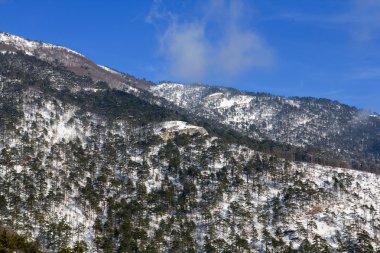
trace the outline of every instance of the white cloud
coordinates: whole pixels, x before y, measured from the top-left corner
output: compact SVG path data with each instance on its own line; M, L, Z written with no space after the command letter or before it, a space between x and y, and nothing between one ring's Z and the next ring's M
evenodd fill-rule
M162 1L156 1L150 13L147 18L147 22L154 22L165 21L167 22L163 29L162 35L159 35L160 53L164 58L169 67L171 77L190 82L195 81L200 81L215 76L222 78L234 77L243 73L256 67L269 67L272 63L272 52L259 34L251 29L247 23L249 13L246 12L247 6L242 1L236 0L232 1L222 0L210 0L205 2L198 14L193 16L189 19L182 19L177 15L171 12L163 11L158 11Z
M203 26L195 23L183 24L178 24L173 22L166 30L160 39L160 52L164 55L170 66L171 74L175 77L187 79L193 78L198 80L204 76L207 70L209 62L209 53L210 47L206 38L204 28Z

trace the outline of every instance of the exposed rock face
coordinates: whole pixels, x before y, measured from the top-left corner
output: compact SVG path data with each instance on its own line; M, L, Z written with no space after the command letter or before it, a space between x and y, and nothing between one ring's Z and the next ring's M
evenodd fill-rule
M158 124L155 128L155 133L156 133L165 141L172 139L177 135L179 135L183 134L192 136L197 134L202 135L206 135L208 134L206 130L202 127L191 125L185 122L181 121L167 121L169 122L165 122Z

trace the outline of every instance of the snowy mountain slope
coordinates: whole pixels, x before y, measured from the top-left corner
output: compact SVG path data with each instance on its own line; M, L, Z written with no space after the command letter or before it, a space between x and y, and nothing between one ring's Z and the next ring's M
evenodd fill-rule
M294 127L296 133L292 142L303 136L312 140L322 128L321 124L335 125L337 129L350 122L353 129L364 136L376 130L378 117L359 114L352 108L330 101L294 98L288 99L259 94L244 93L229 89L198 86L167 85L153 88L153 93L166 99L152 97L145 91L134 92L110 89L107 85L70 71L65 67L39 59L34 56L11 52L0 53L0 221L20 234L39 241L46 252L278 252L379 252L380 204L377 196L380 192L379 175L334 167L287 161L272 154L259 152L244 142L219 132L219 126L209 127L216 120L210 112L220 113L220 122L244 132L243 124L273 122L272 128L282 129L276 125L281 119L288 128ZM256 126L257 138L264 138L272 134L270 127ZM210 118L207 123L202 121L202 117ZM230 118L236 120L237 125L230 123ZM356 137L352 135L351 140L354 146ZM279 138L286 135L280 131ZM302 139L299 145L306 145Z
M362 246L376 248L380 245L377 235L380 220L378 195L380 191L379 176L368 173L302 163L289 163L258 153L243 146L224 144L223 140L211 136L185 132L168 139L162 137L162 128L174 131L190 128L201 129L181 122L169 121L137 128L127 120L122 119L111 122L98 115L91 113L82 114L78 108L51 98L41 98L41 94L27 90L27 94L22 95L24 116L14 125L15 130L7 131L1 146L0 187L7 204L1 217L4 223L12 224L18 232L28 235L41 241L46 250L53 252L81 240L85 241L89 252L105 252L143 250L150 252L154 247L158 252L189 251L207 252L206 248L215 248L241 252L267 252L272 250L286 252L290 246L303 252L310 246L310 252L323 252L321 247L326 247L332 252L341 250L345 247L361 248ZM127 222L129 229L124 231Z
M295 97L285 98L267 94L247 93L227 88L198 85L187 85L172 83L163 83L150 88L152 94L164 98L178 106L187 110L191 113L215 120L240 132L250 137L262 139L269 139L298 146L320 148L335 152L350 164L352 160L371 160L373 164L378 163L380 155L379 144L380 121L378 115L372 116L364 111L326 99L302 98Z

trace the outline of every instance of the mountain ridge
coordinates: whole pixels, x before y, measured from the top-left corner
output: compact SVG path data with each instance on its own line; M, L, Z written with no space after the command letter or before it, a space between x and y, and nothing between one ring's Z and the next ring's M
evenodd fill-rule
M305 99L326 100L330 102L336 102L342 105L353 107L363 111L367 111L367 109L344 103L337 100L322 97L304 96L283 96L270 93L266 92L258 92L246 90L242 90L235 88L227 86L219 85L214 85L199 83L183 83L168 81L161 81L157 83L147 81L151 86L156 85L160 85L161 83L174 84L179 84L189 86L207 86L211 88L213 87L223 89L227 89L233 91L250 95L250 94L257 95L267 95L276 97L292 99L292 98L299 99ZM58 48L77 55L87 59L85 55L82 54L67 47L39 41L23 38L22 36L14 35L10 33L0 31L0 47L6 45L4 37L14 38L9 41L22 41L22 43L30 43L43 46L49 48ZM111 67L95 64L99 67L107 71L108 72L112 72L120 74L125 74ZM27 54L35 56L32 51L24 50L20 49ZM8 48L2 52L8 51L12 52L15 48ZM379 112L369 112L375 115L379 115ZM143 89L150 87L148 86L144 86ZM41 57L40 59L47 60ZM48 61L52 63L49 59Z
M186 85L175 83L161 83L160 85L152 86L151 90L154 95L165 98L178 106L203 117L216 120L224 125L229 126L247 136L258 139L268 139L303 147L315 147L329 150L341 155L350 165L352 160L362 157L362 160L372 159L375 165L379 158L379 151L376 147L380 141L378 137L380 122L379 116L332 100L303 97L292 97L286 98L269 94L245 92L223 87L214 87L203 85ZM364 158L367 154L374 157ZM350 146L353 142L355 147Z
M316 97L308 95L306 96L291 95L287 96L283 95L280 95L273 93L261 91L256 91L241 89L226 85L211 84L203 83L186 83L164 80L166 81L160 81L157 83L155 83L155 86L159 86L162 84L176 85L181 85L191 87L209 87L212 91L213 87L216 90L220 89L233 92L231 93L239 93L247 95L277 97L283 99L313 100L318 101L324 101L350 107L357 110L365 112L370 115L376 116L380 116L378 112L371 110L354 105L339 101L338 99L334 99L323 97Z

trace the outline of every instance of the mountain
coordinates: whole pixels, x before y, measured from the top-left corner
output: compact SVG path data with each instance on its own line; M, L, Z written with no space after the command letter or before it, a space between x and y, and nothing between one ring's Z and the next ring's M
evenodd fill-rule
M205 118L215 120L249 137L257 139L269 139L277 142L290 144L299 147L320 149L335 153L340 159L346 161L348 166L359 169L370 169L377 172L380 156L380 115L372 113L326 99L294 97L287 98L261 93L244 92L228 88L199 85L186 85L174 83L163 83L156 86L152 86L150 90L156 96L162 97L193 114L199 115ZM309 162L315 162L311 156Z
M377 174L285 158L274 151L296 148L300 153L321 155L320 151L307 149L305 141L297 138L301 132L310 142L332 122L337 122L333 130L344 126L343 122L351 122L363 127L370 127L376 137L377 115L359 117L362 111L333 101L299 98L283 98L262 94L247 93L225 88L166 84L140 87L128 82L115 86L97 78L99 73L79 73L69 68L72 51L43 43L37 46L57 58L58 63L37 54L34 46L21 48L20 44L29 45L29 41L17 42L19 38L9 34L1 36L0 71L0 217L1 227L9 227L22 238L29 238L31 246L38 242L43 252L378 252L380 247L378 234L380 225L380 180ZM358 151L355 147L342 151L342 156L375 159L376 152ZM300 124L297 115L315 115L326 122L319 122ZM242 123L270 122L279 131L271 131L270 127L244 128ZM279 121L296 132L283 143L287 130L278 126ZM7 244L0 230L0 250L16 250ZM364 136L369 133L355 126L356 131ZM257 98L259 113L252 112ZM295 106L293 119L286 115ZM272 146L268 153L264 152L267 145ZM36 245L30 252L40 252ZM326 148L334 149L326 140ZM333 143L332 133L326 132Z

